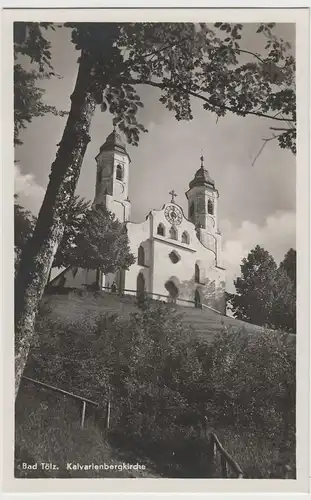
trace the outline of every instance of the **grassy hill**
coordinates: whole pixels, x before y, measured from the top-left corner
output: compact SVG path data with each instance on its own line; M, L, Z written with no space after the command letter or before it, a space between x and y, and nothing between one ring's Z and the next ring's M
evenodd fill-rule
M91 316L94 320L104 313L115 313L124 318L129 319L131 313L137 312L136 297L128 295L123 297L109 293L102 292L96 295L82 291L81 295L75 292L68 295L48 295L44 297L43 302L45 305L53 310L53 315L61 319L65 322L69 322L80 317ZM224 316L208 308L198 309L191 307L185 307L178 305L174 305L173 308L182 315L185 325L190 326L194 329L196 333L202 335L207 339L212 339L216 333L220 333L224 327L234 330L239 330L244 329L247 333L252 334L257 333L261 331L261 327L244 322L228 316Z

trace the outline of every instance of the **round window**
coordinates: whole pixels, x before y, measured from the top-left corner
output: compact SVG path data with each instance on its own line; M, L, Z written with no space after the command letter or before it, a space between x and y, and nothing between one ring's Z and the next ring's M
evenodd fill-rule
M178 253L174 251L172 251L169 255L170 260L175 264L179 262L181 258L180 257Z

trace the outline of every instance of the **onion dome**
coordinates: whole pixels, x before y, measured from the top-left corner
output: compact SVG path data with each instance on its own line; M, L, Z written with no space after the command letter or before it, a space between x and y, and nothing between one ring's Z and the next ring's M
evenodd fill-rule
M110 151L115 150L120 152L124 154L127 154L126 147L124 142L121 138L121 136L117 133L115 129L108 136L106 139L105 143L100 147L100 151Z
M194 179L189 183L189 187L190 189L194 187L195 186L209 186L213 188L215 188L215 181L210 177L209 173L204 167L204 158L202 154L200 158L201 162L201 167L197 171L195 174Z

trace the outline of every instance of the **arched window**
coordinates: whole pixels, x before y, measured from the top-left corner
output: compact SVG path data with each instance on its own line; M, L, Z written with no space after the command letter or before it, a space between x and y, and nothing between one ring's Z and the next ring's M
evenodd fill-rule
M117 166L116 172L116 176L117 180L118 180L122 181L123 179L123 168L119 163Z
M157 228L157 234L163 236L165 236L165 226L161 223L160 223Z
M138 265L143 266L145 266L145 255L144 248L141 246L139 246L138 251Z
M194 202L192 202L189 207L189 218L191 218L193 216L194 212Z
M102 180L102 171L100 170L98 170L97 175L97 183L100 184Z
M170 230L170 238L176 240L178 239L178 235L177 230L176 228L172 226Z
M212 200L209 199L208 202L208 213L212 215L214 214L214 206Z
M182 235L181 241L183 242L181 243L189 244L190 240L188 233L185 230Z
M200 283L200 270L198 264L195 264L195 281L196 283Z

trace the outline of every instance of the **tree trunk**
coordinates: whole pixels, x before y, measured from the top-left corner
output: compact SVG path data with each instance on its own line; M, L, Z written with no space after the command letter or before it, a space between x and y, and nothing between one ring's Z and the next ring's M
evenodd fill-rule
M62 237L70 203L74 194L79 177L82 163L90 139L89 134L90 124L95 111L96 103L92 90L93 79L91 75L92 64L87 55L82 53L80 60L78 74L74 91L71 97L71 108L66 125L55 160L52 166L49 182L33 236L24 249L15 283L15 395L16 397L34 333L36 313L46 285L55 253Z

